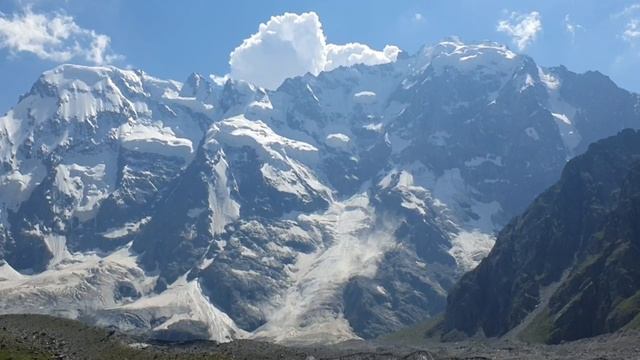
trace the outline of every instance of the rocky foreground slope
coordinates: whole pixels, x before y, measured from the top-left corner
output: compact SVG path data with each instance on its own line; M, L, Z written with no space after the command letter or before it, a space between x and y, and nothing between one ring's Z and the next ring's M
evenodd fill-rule
M464 276L449 295L447 309L443 325L444 338L454 339L461 333L471 336L481 334L489 337L514 335L527 340L556 343L584 338L625 329L640 329L640 131L626 130L617 135L592 144L586 153L570 161L564 169L560 181L539 196L525 212L510 222L499 234L494 248L478 267Z
M611 360L624 360L637 358L640 353L640 332L630 332L553 346L528 344L506 341L470 341L453 345L444 343L425 343L423 338L420 342L409 344L405 343L385 344L358 341L328 346L318 345L310 347L288 347L251 340L239 340L222 344L206 341L175 343L163 343L139 337L133 337L111 330L89 327L79 322L46 316L31 315L0 316L0 359L60 359L71 360L150 359L273 360L277 359L292 360L366 360L530 360L547 359L580 360L588 359Z
M275 91L267 91L242 82L193 74L183 83L157 79L141 71L64 65L45 73L0 121L0 313L50 313L134 332L151 332L159 339L205 338L226 341L240 337L304 343L371 338L429 318L445 309L447 294L460 274L476 266L494 244L494 232L558 178L565 163L597 139L640 124L639 96L621 89L599 72L576 74L562 67L545 68L499 44L446 41L390 64L348 67L287 80Z

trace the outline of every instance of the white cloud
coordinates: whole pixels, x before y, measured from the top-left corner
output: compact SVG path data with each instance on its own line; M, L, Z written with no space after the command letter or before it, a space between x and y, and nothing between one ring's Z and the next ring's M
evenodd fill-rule
M572 21L569 14L567 14L564 19L565 25L565 30L571 35L572 39L575 39L575 36L578 31L584 30L583 26Z
M497 31L507 34L521 51L527 48L532 42L536 40L537 35L542 29L542 23L540 13L536 11L532 11L531 13L525 14L514 12L511 13L508 19L500 20L497 27Z
M345 45L328 44L326 48L327 54L324 70L331 70L341 66L351 66L357 64L376 65L391 62L396 60L398 55L401 51L397 46L388 45L381 51L377 51L372 49L366 45L358 43L350 43Z
M290 13L273 17L266 23L261 24L257 33L247 39L230 54L231 77L249 81L261 86L272 88L277 87L285 78L303 74L307 72L317 73L323 69L326 58L326 40L318 17L314 12L299 15Z
M639 40L640 40L640 19L630 19L626 26L622 36L625 40L629 42L634 43Z
M110 38L105 35L96 33L95 31L82 28L75 23L73 17L58 12L50 15L33 13L29 7L24 12L10 17L0 13L0 49L6 49L13 54L24 52L32 53L42 59L58 62L65 62L74 59L78 59L95 64L106 64L122 57L112 52L110 48Z
M415 14L414 15L414 20L417 22L421 22L423 19L424 21L424 17L421 13L417 13Z
M629 17L640 11L640 3L635 3L637 4L632 4L626 7L621 11L617 13L612 14L610 17L614 19L619 18Z
M306 73L317 74L324 70L330 70L340 66L349 66L360 63L371 65L395 61L400 50L394 46L386 46L383 51L376 51L364 44L354 43L343 45L327 44L320 20L315 11L301 14L286 13L279 16L274 16L266 23L261 24L257 33L252 35L239 46L231 52L229 61L232 78L245 80L260 86L273 89L280 85L287 78L302 75Z
M636 45L636 44L640 39L640 17L637 15L640 14L640 3L636 3L628 6L621 11L617 13L612 14L610 17L615 20L618 19L623 19L626 21L624 29L622 32L621 37L624 40L628 42L632 45Z

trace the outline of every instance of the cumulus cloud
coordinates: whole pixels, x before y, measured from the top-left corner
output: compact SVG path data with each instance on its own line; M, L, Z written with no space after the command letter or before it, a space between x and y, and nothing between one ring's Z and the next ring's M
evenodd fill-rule
M232 78L245 80L260 86L273 89L280 85L284 79L308 73L317 74L322 71L361 63L371 65L395 61L400 51L396 46L386 46L383 51L376 51L364 44L354 43L344 45L328 44L319 18L315 11L301 14L286 13L279 16L274 16L266 23L261 24L257 32L246 39L230 53L230 74Z
M500 20L497 27L497 31L507 34L521 51L527 48L530 44L536 40L538 34L542 29L542 23L540 13L536 11L532 11L531 13L523 14L516 12L511 13L508 19Z
M258 32L247 39L230 54L231 77L249 81L264 87L273 88L279 85L283 79L308 72L317 73L323 69L326 61L326 41L317 13L306 13L299 15L291 13L286 13L281 16L274 16L266 23L260 24Z
M98 65L112 62L121 57L110 50L110 39L107 35L99 34L92 30L85 29L76 24L73 17L60 13L56 13L48 15L35 13L28 8L21 13L17 13L10 17L0 13L0 49L6 49L13 54L24 52L31 53L42 59L58 62L65 62L74 59L78 59Z

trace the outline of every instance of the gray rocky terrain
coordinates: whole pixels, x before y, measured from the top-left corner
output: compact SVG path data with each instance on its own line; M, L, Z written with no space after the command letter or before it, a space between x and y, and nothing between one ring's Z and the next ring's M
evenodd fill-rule
M290 347L251 340L239 340L223 344L207 341L176 343L153 342L143 338L127 335L113 329L104 329L88 326L76 321L40 315L0 315L0 359L154 359L298 359L302 360L321 359L390 359L443 360L520 359L617 360L640 358L640 333L632 331L618 333L557 345L545 345L527 344L515 341L493 340L468 340L457 343L441 343L425 340L400 340L377 342L351 341L332 346Z

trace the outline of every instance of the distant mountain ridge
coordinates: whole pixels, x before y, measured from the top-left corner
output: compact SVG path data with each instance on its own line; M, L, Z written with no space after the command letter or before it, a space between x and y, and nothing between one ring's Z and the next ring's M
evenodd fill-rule
M64 65L43 74L0 123L0 313L48 313L165 336L207 338L223 341L244 336L283 342L329 342L378 336L433 316L445 309L447 293L461 274L477 265L493 246L494 232L527 206L534 197L557 180L567 160L584 151L590 142L640 124L640 97L617 87L609 78L595 71L577 75L562 67L545 68L499 44L446 41L392 63L373 66L358 65L286 80L275 92L243 82L193 74L183 83L158 79L138 70Z
M628 328L638 328L640 324L640 202L640 131L626 130L617 135L592 144L586 153L575 158L568 163L559 182L538 197L528 209L502 230L491 253L477 268L464 276L450 294L443 327L446 338L453 338L458 331L472 336L478 333L493 337L512 333L525 339L553 343L584 338Z

